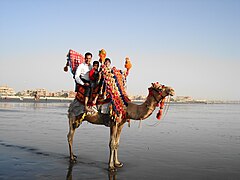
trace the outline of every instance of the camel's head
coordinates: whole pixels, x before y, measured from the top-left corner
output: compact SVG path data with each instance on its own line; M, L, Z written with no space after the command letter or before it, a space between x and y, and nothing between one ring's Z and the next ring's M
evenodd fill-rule
M152 86L148 89L150 89L154 90L156 94L160 94L158 95L164 97L171 95L169 96L174 96L175 94L175 92L173 88L159 84L157 81L156 83L152 83Z
M169 96L174 96L175 94L174 90L173 88L162 85L157 82L156 83L152 83L152 87L149 88L149 96L152 96L159 107L160 108L157 114L157 119L160 120L163 114L163 110L165 99L165 97L171 95Z

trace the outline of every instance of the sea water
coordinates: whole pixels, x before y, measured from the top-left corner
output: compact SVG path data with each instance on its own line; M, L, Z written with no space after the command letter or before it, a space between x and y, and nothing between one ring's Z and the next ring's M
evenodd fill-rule
M157 109L148 119L141 122L132 120L130 124L130 129L126 124L122 132L119 150L119 160L125 165L114 174L108 173L109 141L109 128L99 125L94 125L84 122L76 131L74 138L73 148L74 154L78 156L77 163L73 164L69 164L69 156L67 139L68 127L67 110L70 103L28 103L0 102L0 179L115 179L232 179L240 179L240 104L171 104L165 117L159 121L156 119Z

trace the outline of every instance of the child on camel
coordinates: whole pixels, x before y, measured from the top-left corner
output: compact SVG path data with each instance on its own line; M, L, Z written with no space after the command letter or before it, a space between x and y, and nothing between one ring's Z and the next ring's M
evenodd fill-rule
M90 70L89 75L90 82L91 88L90 98L92 98L93 90L98 84L99 76L99 70L98 72L99 65L99 61L94 61L93 64L93 68ZM94 104L92 105L95 105L97 101L98 95L99 94L97 94L92 103Z

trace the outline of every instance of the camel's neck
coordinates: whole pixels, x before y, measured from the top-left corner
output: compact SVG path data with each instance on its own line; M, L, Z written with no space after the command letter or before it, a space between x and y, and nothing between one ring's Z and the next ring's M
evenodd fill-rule
M135 120L143 120L147 118L152 114L156 107L158 103L154 97L150 95L149 94L146 100L143 104L139 105L133 103L129 103L127 109L127 118Z

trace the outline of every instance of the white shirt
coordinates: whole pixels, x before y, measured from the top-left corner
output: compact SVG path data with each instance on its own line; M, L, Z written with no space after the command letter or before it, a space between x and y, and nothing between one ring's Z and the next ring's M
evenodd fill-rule
M74 77L77 83L83 85L84 85L84 83L81 79L82 78L88 81L89 81L89 72L92 68L92 67L91 63L90 65L87 65L85 62L83 63L78 66ZM81 78L80 77L81 75Z

